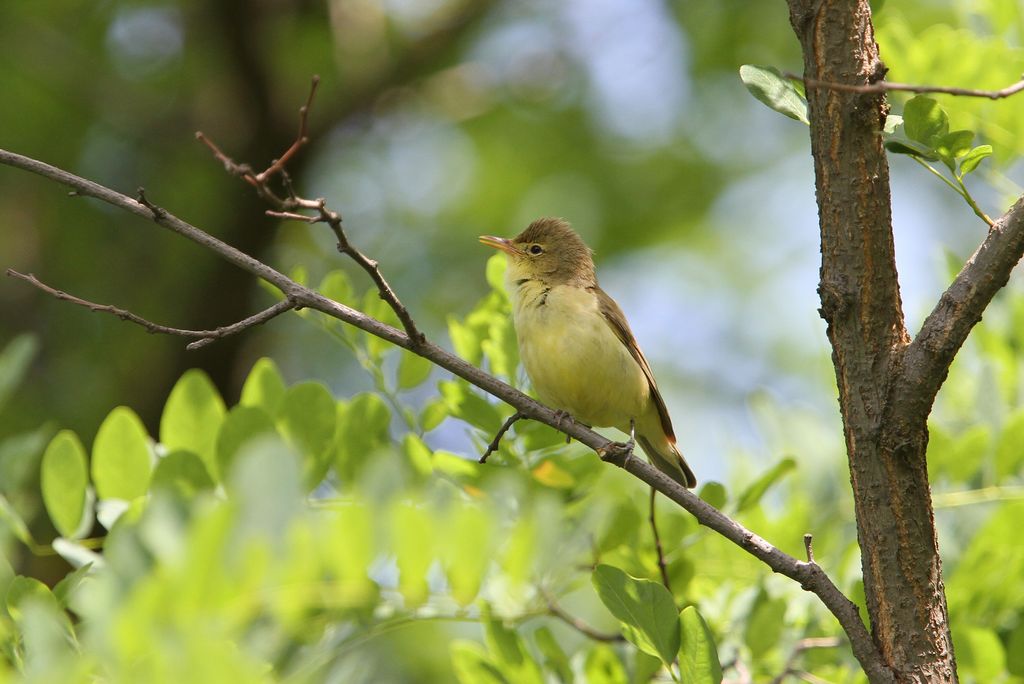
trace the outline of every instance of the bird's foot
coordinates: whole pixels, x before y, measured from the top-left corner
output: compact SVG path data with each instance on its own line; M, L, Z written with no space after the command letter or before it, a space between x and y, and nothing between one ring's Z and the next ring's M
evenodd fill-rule
M599 456L604 460L613 462L621 467L625 468L633 456L634 449L636 444L635 439L635 422L631 418L630 425L630 439L626 442L612 442L604 449L599 452Z
M561 431L567 422L570 427L576 422L572 415L567 411L561 409L555 410L555 417L556 427ZM566 433L566 438L565 443L568 444L571 442L571 436Z

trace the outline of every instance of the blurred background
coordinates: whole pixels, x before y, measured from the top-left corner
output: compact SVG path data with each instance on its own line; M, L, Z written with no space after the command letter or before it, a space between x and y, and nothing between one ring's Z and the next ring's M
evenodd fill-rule
M741 63L768 64L799 73L802 61L783 4L732 1L592 0L341 0L65 1L45 3L6 2L0 8L0 146L59 166L129 194L142 185L153 202L285 272L305 271L311 283L344 263L324 227L274 221L248 186L227 174L193 136L200 129L235 159L262 168L291 143L313 73L323 79L310 117L311 142L288 166L300 195L325 197L342 213L351 241L375 259L428 335L446 345L446 318L464 315L487 290L479 233L515 234L536 217L553 214L570 220L595 250L602 284L623 306L666 394L684 452L704 480L777 458L781 437L805 468L843 458L833 373L817 299L818 248L812 165L805 126L768 110L747 94L736 73ZM181 339L150 335L138 327L56 301L19 281L1 279L0 346L27 332L39 347L30 377L0 416L0 438L30 433L43 425L73 428L88 445L103 416L120 403L134 407L155 435L161 405L174 381L190 366L206 369L230 404L255 358L270 355L290 382L316 377L344 397L373 386L351 355L320 330L291 316L190 353ZM272 299L250 277L170 233L20 171L0 167L0 263L93 301L114 304L166 325L203 329L236 321L266 306ZM1005 87L1023 72L1021 8L1012 0L982 2L918 0L878 8L878 35L892 80L978 87ZM897 254L909 327L914 331L950 276L986 232L962 201L908 160L892 161ZM1024 118L1017 103L945 99L956 127L970 127L996 146L996 158L974 188L984 209L997 216L1020 191ZM432 446L466 450L465 429L453 424L431 434Z

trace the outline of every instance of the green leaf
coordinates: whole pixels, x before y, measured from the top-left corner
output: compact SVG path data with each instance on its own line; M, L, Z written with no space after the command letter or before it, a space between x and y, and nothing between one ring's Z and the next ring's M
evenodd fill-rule
M721 483L713 481L709 481L702 486L699 491L699 497L712 506L719 509L725 506L727 499L726 489Z
M460 419L492 435L497 431L502 423L502 418L498 408L473 391L465 381L441 381L438 386L445 401L450 415Z
M487 570L492 560L491 555L494 531L492 522L486 510L467 505L454 505L447 515L442 550L445 570L451 589L452 596L460 605L467 606L474 600L479 593Z
M501 252L497 252L489 257L486 263L486 280L493 290L503 294L505 293L505 275L507 268L507 255Z
M884 144L885 148L891 152L901 154L918 157L930 161L935 161L939 158L936 152L929 146L924 144L898 135L894 135L886 140Z
M936 147L940 139L948 133L948 116L936 100L923 95L919 95L910 99L905 105L903 113L904 123L904 130L908 138L926 145L932 148Z
M93 481L100 499L117 499L130 500L143 495L148 490L153 463L153 458L149 435L138 416L131 409L122 406L114 409L101 424L93 444L91 468Z
M953 159L963 156L971 150L971 143L975 134L973 131L965 130L957 130L949 133L942 137L936 146L937 152L943 157Z
M625 625L624 636L646 653L659 657L668 666L674 661L680 645L680 629L679 614L670 592L659 583L632 577L616 567L599 564L592 574L592 580L599 597L612 614Z
M424 432L428 432L438 427L448 416L448 408L446 403L443 399L435 398L428 402L423 409L419 418L420 426Z
M20 514L15 510L6 497L0 494L0 520L11 532L17 539L27 546L32 547L36 545L34 540L26 524Z
M740 494L735 512L740 513L758 504L768 489L778 482L787 474L796 469L796 462L791 458L786 457L763 474Z
M394 546L395 559L399 572L398 588L404 598L407 607L416 607L423 604L430 595L426 577L434 558L434 535L435 529L431 514L423 508L407 502L397 502L391 508L391 536Z
M624 666L614 649L606 644L598 644L588 651L584 665L585 681L589 684L627 684L628 680Z
M996 682L1006 669L1006 653L998 636L992 629L967 625L962 625L953 628L953 639L958 668L962 675L973 675L972 680L980 682Z
M450 647L453 669L459 684L510 684L487 656L484 650L478 643L464 640L455 640Z
M637 649L634 653L634 665L631 678L631 684L648 684L653 681L658 672L663 668L661 661L656 657L651 656Z
M390 410L381 397L375 393L362 393L357 395L340 410L335 449L335 466L342 477L352 477L366 462L368 457L375 451L390 443L389 427L391 420Z
M216 450L217 435L226 413L224 402L206 374L197 368L184 373L172 390L163 411L160 426L160 440L168 451L185 450L193 452L201 458L211 474L217 475Z
M258 360L254 365L244 383L239 404L245 406L261 407L268 415L275 415L279 404L285 393L286 389L284 381L274 361L265 357Z
M86 534L83 523L87 513L87 501L88 469L86 452L77 435L68 429L56 435L45 450L41 465L41 488L44 505L55 528L62 537L73 538Z
M694 606L687 606L680 614L681 629L682 635L680 653L680 669L682 681L688 684L721 684L723 676L716 645L713 637L703 618Z
M427 476L433 472L432 458L432 451L420 437L413 433L407 433L402 440L402 450L415 472L422 476Z
M606 517L607 521L598 539L596 550L602 552L611 551L623 545L635 543L637 531L643 523L642 517L633 502L626 500L620 502L616 508Z
M1018 677L1024 677L1024 621L1017 624L1007 639L1006 650L1007 669L1009 673Z
M534 641L538 650L543 657L545 666L556 674L559 680L565 684L571 684L573 680L573 675L568 656L558 643L550 629L544 626L537 629L533 634ZM655 660L660 668L660 661L656 659Z
M236 458L243 447L251 440L269 434L274 434L276 430L273 420L262 407L238 405L229 411L218 432L216 444L216 457L217 469L214 475L217 480L224 481L229 475Z
M337 402L326 386L318 382L309 381L294 385L286 391L275 418L278 431L303 459L303 479L309 488L315 487L323 478L330 464L330 450L334 442L338 418Z
M205 465L199 457L191 452L185 451L175 451L159 459L153 474L151 488L155 489L159 488L170 489L185 498L190 498L202 491L213 489L215 484Z
M38 350L38 343L33 335L26 333L12 338L0 353L0 410L4 406L24 377Z
M351 306L354 302L354 290L349 277L345 271L336 269L329 272L322 279L317 289L323 295L337 302Z
M427 380L433 368L433 363L427 359L411 352L402 349L400 356L397 374L398 389L403 390L410 389L418 386Z
M453 316L448 316L448 332L456 354L473 365L479 365L482 359L481 340L481 334L470 326L465 324Z
M526 648L521 638L514 630L507 627L498 619L491 615L486 606L484 611L485 623L485 639L488 649L500 671L513 682L527 684L544 684L541 670Z
M492 373L505 378L511 382L514 382L519 361L518 341L510 313L493 316L488 329L487 338L481 341L481 349L488 359Z
M401 323L391 306L381 298L376 288L369 288L363 298L362 311L381 322L396 328L401 328ZM375 363L379 362L384 353L396 347L390 342L364 331L363 335L365 340L367 352L371 360Z
M16 576L8 586L5 599L7 609L12 618L18 623L22 617L22 608L30 601L37 601L48 604L55 608L59 609L59 603L46 585L34 578L23 576Z
M67 610L72 595L77 588L86 577L93 567L93 564L85 564L70 572L55 585L52 593L61 607Z
M739 71L740 78L750 93L757 99L772 109L792 119L809 124L806 99L797 89L793 82L783 76L777 68L748 65L742 65Z
M777 646L784 627L784 618L786 610L786 604L783 600L772 598L761 588L748 615L744 630L744 638L755 660L760 659Z
M974 171L985 158L993 154L993 150L992 146L987 144L976 147L971 150L960 160L958 176L960 178Z

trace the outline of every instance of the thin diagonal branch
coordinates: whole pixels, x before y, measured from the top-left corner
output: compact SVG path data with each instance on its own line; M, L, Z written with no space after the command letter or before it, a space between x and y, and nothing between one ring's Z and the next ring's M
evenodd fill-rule
M318 293L294 281L267 265L165 211L155 211L134 199L91 181L39 161L0 149L0 163L31 172L70 187L79 194L99 199L183 236L281 291L294 305L319 311L421 356L515 408L524 417L542 422L559 430L595 451L605 460L623 468L694 515L700 524L714 530L779 573L797 581L806 590L814 593L837 619L850 639L853 653L873 682L892 682L893 678L861 620L857 607L844 596L817 564L803 562L783 552L707 503L649 464L631 455L630 451L576 421L568 422L556 411L539 403L522 392L429 341L415 343L408 334Z
M606 633L597 630L579 618L571 615L561 608L550 594L541 588L540 592L546 603L548 614L560 620L592 640L611 643L626 641L620 633Z
M922 85L918 85L884 81L866 84L849 84L820 80L787 72L784 77L804 82L805 87L857 93L880 93L892 91L945 94L957 96L986 98L996 100L1010 97L1024 90L1024 78L1004 88L997 90L984 90L954 87Z
M926 318L918 334L904 351L900 371L904 382L894 383L899 393L894 403L909 408L914 416L922 420L926 418L936 395L956 354L994 296L1008 281L1011 272L1024 255L1024 198L1020 198L1007 213L997 220L983 242L966 263Z
M287 298L260 312L235 323L209 330L193 330L176 328L154 323L125 309L110 305L100 304L83 299L52 287L42 282L33 274L24 274L12 269L6 269L6 275L22 280L60 300L84 307L94 312L108 313L121 319L137 324L152 334L165 334L198 339L185 346L189 350L199 349L217 340L243 331L266 322L283 313L297 307Z
M652 532L658 567L664 586L671 594L672 590L667 570L667 566L656 521L656 499L657 491L652 487L650 492L649 503L649 522Z
M512 426L516 422L524 417L518 410L507 419L499 429L481 457L478 462L482 464L486 462L490 454L498 450L502 438L505 434Z

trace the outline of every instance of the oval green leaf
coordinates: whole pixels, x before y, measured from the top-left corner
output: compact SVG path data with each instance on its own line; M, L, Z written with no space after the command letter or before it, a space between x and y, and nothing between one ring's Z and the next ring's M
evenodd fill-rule
M99 498L131 500L146 493L149 485L153 462L150 438L140 419L131 409L122 406L114 409L101 424L93 445L92 458L92 477Z
M600 599L608 609L624 626L624 636L647 654L659 657L667 666L674 662L680 646L680 625L679 614L670 592L659 583L630 576L618 568L607 565L598 565L592 575L592 581Z
M723 676L714 638L703 618L694 606L687 606L680 615L681 631L680 668L682 681L692 684L721 684Z
M237 456L242 447L252 439L275 432L274 422L263 408L258 406L244 406L240 405L233 408L227 415L218 433L216 448L217 471L214 475L221 481L227 479Z
M83 520L86 516L87 500L88 471L86 451L75 433L69 430L60 431L51 441L43 454L40 472L42 496L46 510L58 533L63 537L74 538L84 533L81 529Z
M985 158L993 154L993 149L991 145L981 145L970 150L961 160L958 174L960 178L974 171Z
M904 130L908 138L934 148L940 139L948 133L948 116L935 99L922 95L918 95L909 100L906 104L902 115L904 120Z
M777 68L751 65L742 65L739 71L740 78L750 93L757 99L772 109L792 119L809 124L806 100L791 81L783 76Z
M279 404L286 391L285 383L274 361L265 357L258 360L252 368L243 386L239 404L245 406L253 406L261 408L272 416L277 410Z
M152 478L152 485L154 489L158 487L168 489L184 497L191 497L199 492L212 489L215 484L205 465L198 456L188 451L175 451L161 458L158 462Z
M194 452L202 459L209 472L216 473L216 438L226 412L224 402L206 374L197 368L184 373L172 390L163 411L160 426L160 440L168 451L185 450Z

